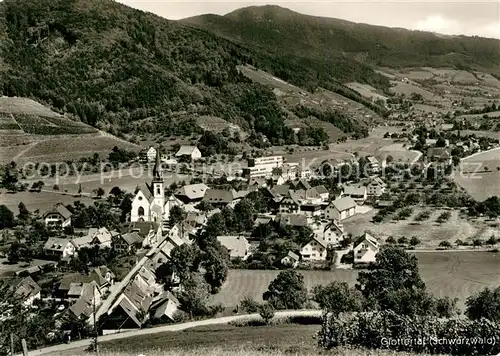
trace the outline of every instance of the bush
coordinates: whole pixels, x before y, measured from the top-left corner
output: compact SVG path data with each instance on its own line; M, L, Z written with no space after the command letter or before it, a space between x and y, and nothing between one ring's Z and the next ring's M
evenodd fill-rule
M395 238L393 236L389 236L388 238L387 236L386 243L391 244L395 244L396 242Z
M271 304L267 303L265 303L259 306L259 314L265 322L267 324L269 324L272 319L274 318L275 312L274 308Z
M240 303L240 307L244 312L249 313L255 313L259 311L259 303L257 302L252 298L246 295Z
M420 244L421 242L416 236L412 236L409 243L410 243L411 246L416 246Z
M391 311L343 314L339 318L335 318L331 313L324 318L323 326L318 335L318 339L320 347L329 348L348 345L358 347L386 349L419 353L463 355L495 355L500 352L500 324L485 319L474 321L463 319L443 319L427 316L407 316L399 315ZM485 342L474 343L469 340L484 340ZM456 342L436 342L442 340L448 340ZM395 342L399 340L406 340L409 342Z
M448 241L442 241L439 245L439 247L443 247L448 248L452 247L451 243Z

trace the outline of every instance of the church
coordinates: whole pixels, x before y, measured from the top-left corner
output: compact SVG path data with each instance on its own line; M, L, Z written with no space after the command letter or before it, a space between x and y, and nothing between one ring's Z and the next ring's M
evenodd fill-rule
M168 221L170 209L175 205L179 204L178 200L173 197L169 199L165 199L165 189L160 156L160 150L159 147L156 151L155 163L153 170L153 178L150 184L144 183L138 185L135 191L135 196L132 202L132 207L130 215L130 222L137 222L142 221L149 222L156 222L160 224L164 221Z

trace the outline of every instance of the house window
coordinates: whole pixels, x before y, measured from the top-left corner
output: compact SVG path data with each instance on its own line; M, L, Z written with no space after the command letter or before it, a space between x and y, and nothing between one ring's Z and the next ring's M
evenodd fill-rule
M138 215L140 216L144 216L144 209L143 207L139 207L138 210Z

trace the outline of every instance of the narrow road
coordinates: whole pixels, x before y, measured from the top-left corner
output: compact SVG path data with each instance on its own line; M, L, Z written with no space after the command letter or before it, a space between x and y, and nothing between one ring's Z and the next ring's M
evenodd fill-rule
M255 313L256 314L237 315L233 316L210 319L179 324L172 324L154 328L142 329L118 333L99 337L99 342L103 342L145 335L149 335L166 332L180 331L201 326L227 324L234 321L260 318L259 314ZM27 355L46 355L78 348L83 348L89 346L92 340L90 339L86 339L73 342L69 344L62 344L37 350L29 351ZM322 316L322 310L292 310L290 311L286 311L276 312L275 318L291 317L296 316ZM22 356L21 353L15 356Z

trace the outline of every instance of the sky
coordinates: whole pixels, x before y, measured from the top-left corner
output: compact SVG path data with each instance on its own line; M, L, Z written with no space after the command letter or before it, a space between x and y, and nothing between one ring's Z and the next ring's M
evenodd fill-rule
M459 0L443 0L439 1L427 0L419 1L399 0L383 1L369 0L359 1L339 0L335 1L327 0L315 0L310 2L277 0L273 1L221 1L207 0L203 1L145 0L116 0L129 6L154 13L165 18L174 20L209 13L223 15L239 8L255 5L273 4L288 8L294 11L308 15L338 18L351 21L391 27L398 27L435 32L450 35L476 35L485 37L500 38L500 0L471 0L467 1Z

